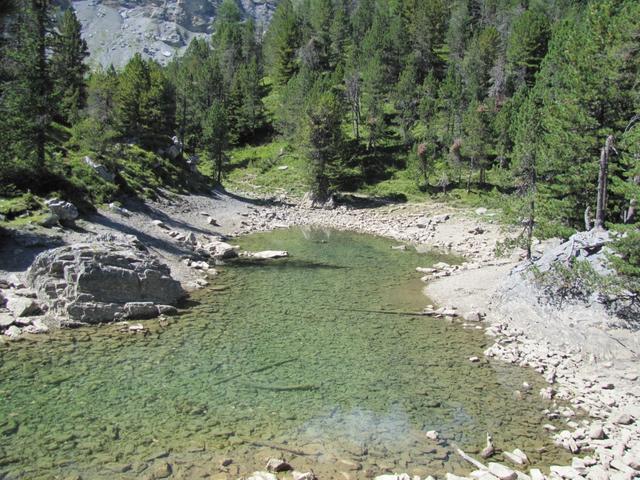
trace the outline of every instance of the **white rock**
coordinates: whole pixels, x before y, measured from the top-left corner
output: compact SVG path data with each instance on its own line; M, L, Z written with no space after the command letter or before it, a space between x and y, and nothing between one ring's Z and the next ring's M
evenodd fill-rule
M272 259L285 258L289 256L288 251L263 251L259 252L253 252L248 254L252 258L261 260Z
M156 226L163 229L169 229L169 228L165 223L160 220L153 220L152 223Z
M488 465L489 472L496 477L501 480L517 480L517 473L505 466L491 461Z
M31 316L35 315L39 313L40 309L38 305L33 299L25 297L19 296L11 296L6 299L6 303L5 307L12 313L14 317L24 317Z
M478 363L480 360L480 358L476 356L471 356L473 357L469 357L469 361L472 363Z
M426 432L426 437L434 441L438 440L439 436L439 434L438 432L434 430L431 430Z
M605 433L602 425L597 423L592 425L591 424L588 435L590 439L596 439L600 440L605 438Z
M282 472L292 470L292 466L282 459L272 458L268 460L265 468L270 472L277 472L275 473Z
M530 469L530 471L529 472L532 479L533 480L546 480L546 478L544 474L538 469L533 468L535 469Z
M565 479L577 479L581 475L573 467L567 466L551 466L550 469L551 473Z
M10 338L11 339L17 339L23 331L18 327L14 325L13 325L4 331L4 335Z

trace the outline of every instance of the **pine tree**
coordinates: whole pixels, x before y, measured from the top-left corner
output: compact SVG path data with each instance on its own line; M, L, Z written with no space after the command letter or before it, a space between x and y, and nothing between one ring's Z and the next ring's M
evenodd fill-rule
M202 127L202 141L203 149L206 153L208 157L213 163L217 183L221 185L225 152L228 147L228 116L224 104L218 100L214 100L204 116Z
M539 11L528 10L521 14L516 20L513 25L507 48L507 58L511 75L515 77L518 83L525 83L529 86L533 86L534 78L547 51L549 39L551 34L551 27L545 14Z
M297 50L300 46L300 34L298 24L298 20L291 0L283 0L278 6L274 14L267 36L265 46L269 58L270 70L275 82L281 86L286 84L292 77L296 71L296 54Z
M334 94L330 92L325 92L307 113L305 132L305 143L307 147L307 156L309 161L310 179L311 190L314 202L323 203L329 199L331 186L329 170L338 159L343 140L341 127L342 113L340 107L340 103Z
M143 100L150 83L149 71L146 63L139 53L133 56L125 66L120 76L117 98L117 118L119 131L122 136L131 138L140 141L144 132L143 107L144 109Z
M55 39L51 61L51 68L54 85L53 95L58 106L57 114L66 124L71 124L78 120L80 112L86 103L86 83L85 78L88 68L84 62L89 54L87 44L82 38L81 33L82 27L72 8L66 10L60 18L57 27L58 33Z
M12 140L5 155L18 157L27 162L33 161L36 169L43 169L45 165L47 134L53 109L50 68L47 57L47 52L50 46L53 32L51 7L48 0L24 0L19 4L15 35L4 48L6 56L8 80L4 82L0 99L5 125L2 126L12 133Z

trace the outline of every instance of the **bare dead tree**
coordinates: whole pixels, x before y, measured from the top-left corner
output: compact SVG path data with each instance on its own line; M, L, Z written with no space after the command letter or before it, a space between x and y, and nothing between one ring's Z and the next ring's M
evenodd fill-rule
M609 158L612 150L614 149L613 145L614 139L613 135L609 135L606 140L605 145L601 151L599 176L598 183L597 204L595 224L595 228L600 229L604 229L605 219L606 215L607 197L608 169Z

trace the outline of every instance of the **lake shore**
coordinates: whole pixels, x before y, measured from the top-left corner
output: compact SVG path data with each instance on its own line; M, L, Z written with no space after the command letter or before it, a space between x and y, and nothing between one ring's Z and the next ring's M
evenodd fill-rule
M159 258L170 267L172 275L190 292L215 282L215 267L205 268L190 261L191 250L177 239L181 235L232 240L235 236L293 226L309 226L338 229L385 236L397 240L399 249L411 245L465 256L463 264L427 274L425 294L436 303L452 311L461 319L481 313L487 334L495 338L495 343L484 353L488 356L535 369L545 376L550 386L539 394L570 401L574 407L564 412L568 429L552 433L561 445L576 454L572 467L552 469L551 478L602 480L631 479L638 475L640 452L640 388L638 382L638 332L626 332L623 337L607 331L605 319L601 319L602 328L593 328L594 334L604 332L594 343L591 335L572 335L573 330L580 331L580 318L566 318L559 314L551 321L553 328L536 326L540 321L540 312L525 309L517 310L500 298L500 287L523 254L517 250L508 258L496 258L495 247L509 235L485 209L470 211L437 204L399 205L395 204L359 207L339 207L333 210L310 209L283 200L275 203L245 198L224 192L216 192L210 196L172 196L157 202L131 202L118 209L105 209L80 221L76 229L28 230L17 235L0 250L1 267L0 278L8 283L23 282L25 270L38 253L56 245L89 242L104 233L135 235ZM594 421L587 424L573 419L579 409L587 411ZM500 450L514 450L519 445L499 446ZM556 338L572 338L571 342L555 342ZM628 348L619 347L621 340Z

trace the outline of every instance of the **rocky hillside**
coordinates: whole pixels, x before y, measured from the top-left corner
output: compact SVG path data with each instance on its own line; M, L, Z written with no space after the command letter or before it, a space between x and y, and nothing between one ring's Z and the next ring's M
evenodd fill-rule
M90 63L95 64L121 66L137 52L165 64L174 56L184 50L192 38L209 34L218 7L223 0L81 0L71 2L83 27L83 35L87 42L91 53ZM269 22L279 0L236 0L246 16L255 19L257 24L265 27Z

